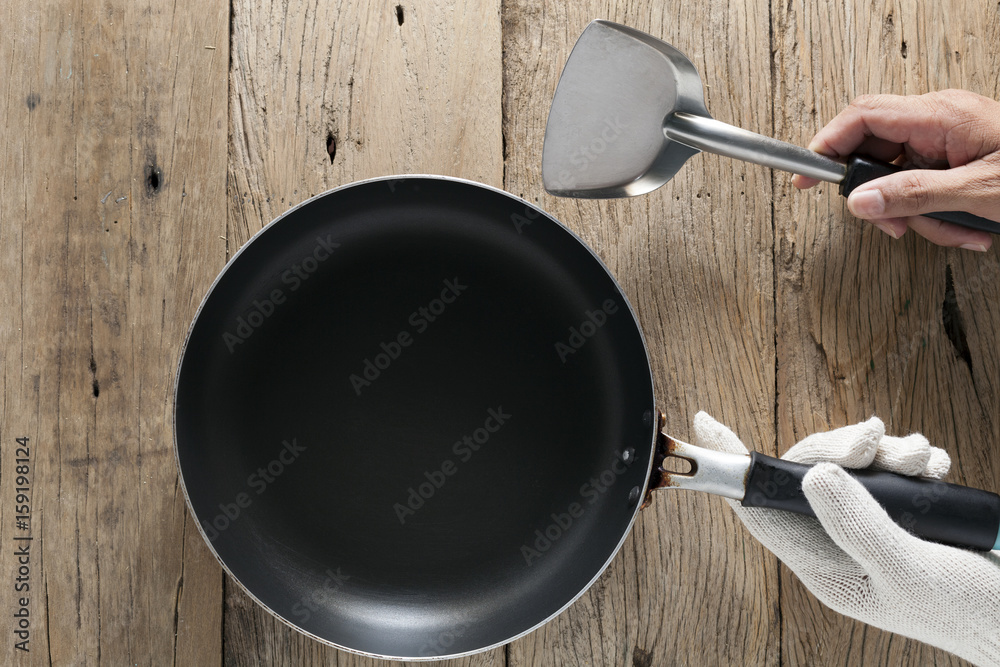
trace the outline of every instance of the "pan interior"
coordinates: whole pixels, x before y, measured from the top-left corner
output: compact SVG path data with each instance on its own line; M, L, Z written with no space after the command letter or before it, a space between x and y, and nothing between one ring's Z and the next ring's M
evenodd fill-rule
M235 578L259 601L287 622L327 642L353 650L400 658L457 655L502 643L547 619L575 598L606 565L628 530L637 508L628 496L644 488L651 452L653 402L648 360L636 320L615 281L589 250L560 224L514 197L472 183L438 178L371 181L326 193L271 224L236 256L213 287L192 327L178 375L175 418L178 457L189 503L212 549Z

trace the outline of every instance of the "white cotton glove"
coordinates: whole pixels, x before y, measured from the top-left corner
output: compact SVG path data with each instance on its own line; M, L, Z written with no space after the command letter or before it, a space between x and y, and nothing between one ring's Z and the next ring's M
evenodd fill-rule
M932 644L981 666L1000 666L1000 556L997 552L979 553L920 540L896 525L872 496L840 467L881 469L903 474L942 478L950 469L950 457L917 433L903 438L884 435L884 424L874 417L866 422L810 436L791 448L782 459L817 465L804 476L802 490L819 520L778 510L742 507L738 501L729 501L748 530L798 576L808 590L831 609L879 628ZM718 451L747 454L746 448L732 431L700 411L694 421L695 444Z

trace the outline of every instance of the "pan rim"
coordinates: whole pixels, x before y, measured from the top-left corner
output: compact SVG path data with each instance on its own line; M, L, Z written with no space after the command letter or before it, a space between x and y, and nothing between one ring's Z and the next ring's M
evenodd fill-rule
M619 541L592 579L558 610L524 631L494 644L459 653L430 656L398 656L368 652L340 644L313 634L276 612L258 598L233 572L220 556L207 535L191 502L180 461L177 422L179 382L188 346L203 310L220 282L244 251L270 228L298 210L317 200L347 189L379 182L410 180L432 180L453 182L492 192L529 207L558 225L584 248L604 271L620 294L636 326L646 359L646 365L651 391L650 445L641 498L646 494L653 465L658 424L656 419L655 394L648 346L636 311L613 273L589 245L561 221L538 206L508 191L475 180L436 174L396 174L358 180L338 186L308 198L277 216L250 237L225 264L207 290L193 316L180 351L175 372L171 422L174 457L186 507L204 543L226 573L254 602L271 615L297 632L325 645L357 655L387 660L423 662L454 659L479 654L501 647L533 632L563 613L590 589L614 561L632 530L643 504L637 502Z

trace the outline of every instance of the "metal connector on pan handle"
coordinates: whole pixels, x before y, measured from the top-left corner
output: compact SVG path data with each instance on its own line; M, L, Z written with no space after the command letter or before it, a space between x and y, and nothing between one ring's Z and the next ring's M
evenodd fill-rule
M692 445L662 434L665 439L663 444L662 459L658 457L657 464L660 477L654 488L675 488L701 491L741 501L745 494L746 479L751 465L751 458L747 455L719 452ZM691 470L685 473L675 472L663 469L663 462L670 457L684 459L690 463Z

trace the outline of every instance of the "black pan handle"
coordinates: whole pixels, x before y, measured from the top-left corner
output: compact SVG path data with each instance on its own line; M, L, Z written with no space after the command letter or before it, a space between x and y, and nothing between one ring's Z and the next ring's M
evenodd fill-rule
M846 166L846 173L840 184L840 193L846 197L860 185L880 177L899 172L903 169L896 165L866 156L856 154L849 156ZM925 216L971 228L996 234L1000 234L1000 223L966 212L954 211L924 213Z
M935 480L911 477L880 471L847 469L848 473L862 484L887 511L894 521L919 537L949 545L982 550L1000 549L1000 496L994 493ZM746 507L760 507L784 510L811 516L815 516L801 489L802 479L811 466L796 463L752 452L742 505Z

